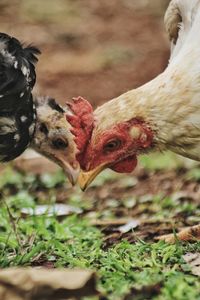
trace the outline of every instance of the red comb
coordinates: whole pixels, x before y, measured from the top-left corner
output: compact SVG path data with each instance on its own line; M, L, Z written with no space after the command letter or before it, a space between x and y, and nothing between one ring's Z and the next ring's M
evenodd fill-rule
M73 97L72 102L68 102L66 103L67 105L70 109L73 114L73 115L66 114L67 121L71 124L72 128L71 131L72 133L75 137L75 142L79 151L78 157L78 161L80 158L80 154L83 153L87 144L90 139L92 130L94 125L94 122L93 109L90 103L85 99L79 96L80 97L74 98Z

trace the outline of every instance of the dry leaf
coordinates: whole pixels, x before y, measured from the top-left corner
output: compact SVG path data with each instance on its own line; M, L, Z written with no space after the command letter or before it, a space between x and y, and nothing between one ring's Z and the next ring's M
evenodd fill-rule
M191 270L192 274L199 276L200 276L200 253L188 253L184 255L183 258L187 264L191 267Z
M34 208L22 208L21 211L22 215L44 215L51 216L55 215L60 216L65 216L70 214L73 213L79 214L83 212L82 211L81 209L70 205L62 204L56 204L54 205L38 205Z
M176 235L172 234L163 235L156 238L158 240L163 240L168 243L175 243L177 239L181 241L195 241L200 240L200 224L184 228L179 231Z
M138 220L131 220L131 221L124 225L119 227L120 228L118 228L120 232L124 233L128 232L133 229L139 226L140 225L140 221Z
M95 283L95 276L94 272L87 270L59 270L53 269L51 270L42 268L38 269L34 268L12 268L8 269L4 269L0 271L0 300L50 300L79 299L82 297L96 294Z
M128 224L126 223L133 221L129 218L117 218L119 219L98 220L99 219L95 220L91 220L90 224L94 226L116 226L123 225Z

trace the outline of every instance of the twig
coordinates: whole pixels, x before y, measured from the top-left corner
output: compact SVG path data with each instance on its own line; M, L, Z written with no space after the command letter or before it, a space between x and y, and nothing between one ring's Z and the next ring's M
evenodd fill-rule
M20 249L21 254L24 251L22 251L23 249L23 243L18 234L18 231L15 220L16 221L11 212L9 207L6 202L6 201L2 192L0 193L2 201L6 208L8 213L11 225L17 241Z

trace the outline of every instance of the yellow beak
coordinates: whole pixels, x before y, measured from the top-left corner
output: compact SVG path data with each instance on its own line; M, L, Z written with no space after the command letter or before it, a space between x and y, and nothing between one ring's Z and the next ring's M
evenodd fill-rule
M92 182L101 171L107 167L105 166L107 165L103 164L90 171L86 172L81 171L78 178L78 183L80 187L84 192L86 189Z

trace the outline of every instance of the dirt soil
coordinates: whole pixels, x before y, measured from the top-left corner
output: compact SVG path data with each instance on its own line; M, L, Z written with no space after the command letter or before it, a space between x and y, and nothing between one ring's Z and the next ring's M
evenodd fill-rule
M0 4L0 21L1 31L11 34L28 43L32 43L38 46L42 52L37 69L37 93L51 95L64 104L66 100L79 95L87 98L96 106L128 90L136 87L153 78L165 68L169 54L169 46L163 24L163 16L168 0L139 1L135 0L111 0L107 1L85 0L68 1L60 0L55 2L51 1L16 0L8 1L2 0Z

